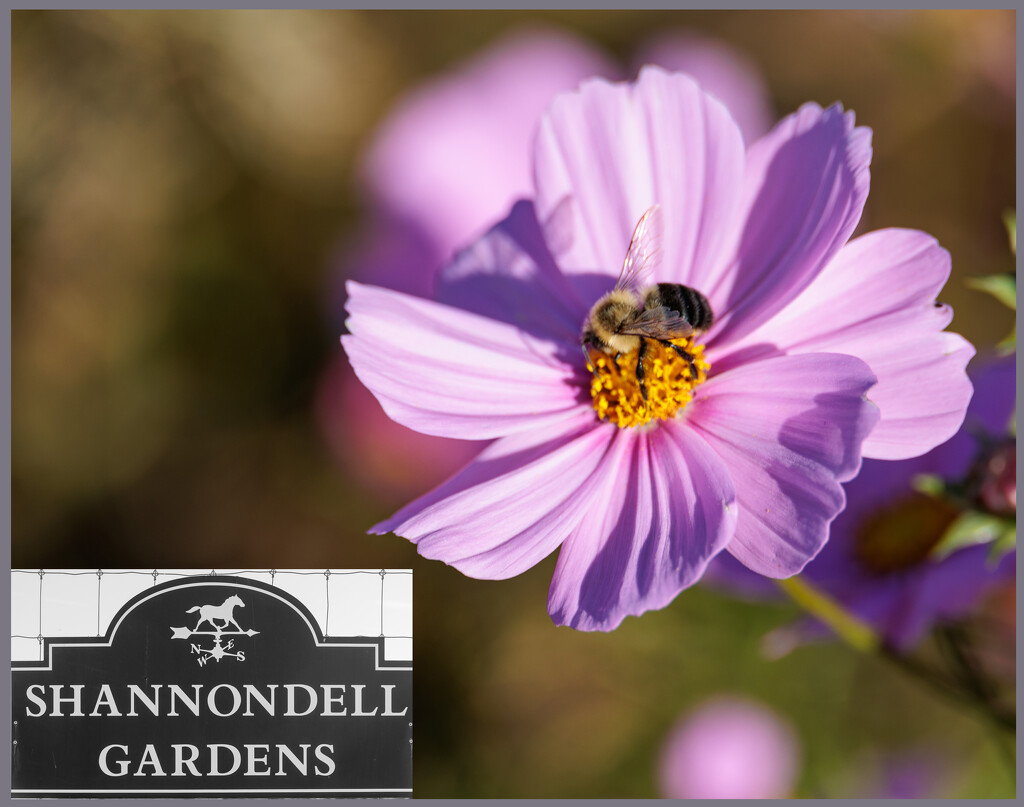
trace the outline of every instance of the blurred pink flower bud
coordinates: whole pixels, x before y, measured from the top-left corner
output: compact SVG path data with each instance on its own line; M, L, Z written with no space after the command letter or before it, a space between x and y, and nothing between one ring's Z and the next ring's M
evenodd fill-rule
M979 495L981 501L988 510L997 515L1008 516L1015 516L1016 510L1016 446L1014 441L1000 446L989 455L985 464Z
M790 725L764 706L745 699L721 696L710 700L684 716L672 730L663 748L660 763L660 788L663 795L669 798L781 798L791 796L798 773L799 750L796 735Z

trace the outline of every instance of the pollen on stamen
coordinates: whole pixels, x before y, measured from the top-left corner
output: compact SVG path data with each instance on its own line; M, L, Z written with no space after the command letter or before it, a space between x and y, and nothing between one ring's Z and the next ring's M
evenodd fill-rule
M692 338L671 340L683 349L693 358L698 377L693 380L688 362L671 348L653 340L648 340L644 360L644 383L647 393L647 401L643 400L636 374L638 351L619 356L617 363L612 355L593 353L588 368L592 372L591 391L593 406L599 418L610 422L623 429L645 425L651 421L672 418L692 400L694 388L705 380L710 366L703 356L704 347L693 342Z

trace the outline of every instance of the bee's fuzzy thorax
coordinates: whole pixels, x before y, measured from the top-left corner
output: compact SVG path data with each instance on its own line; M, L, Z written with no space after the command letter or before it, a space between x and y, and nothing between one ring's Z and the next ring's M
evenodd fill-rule
M633 293L624 289L615 289L604 296L593 306L584 329L584 340L609 353L626 353L638 348L639 342L637 337L620 334L619 331L623 324L635 318L640 309L638 301Z

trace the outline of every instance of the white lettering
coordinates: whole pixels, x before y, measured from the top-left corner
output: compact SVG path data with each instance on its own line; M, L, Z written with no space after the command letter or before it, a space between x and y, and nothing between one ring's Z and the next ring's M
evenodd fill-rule
M66 697L61 697L60 692L64 685L55 684L50 686L52 693L52 706L51 711L54 716L63 716L60 705L66 703L74 706L74 711L70 712L70 716L85 716L81 709L81 695L85 685L70 685L73 695Z
M199 755L199 747L189 744L174 744L172 747L175 753L175 771L172 776L185 776L184 767L188 766L190 775L197 776L201 775L198 770L195 763ZM186 758L183 753L186 748L190 751L190 755Z
M109 716L121 716L121 712L118 709L114 700L113 693L109 685L103 684L97 697L93 710L89 716L103 716L99 711L101 706L107 707Z
M241 695L236 688L228 684L219 684L209 691L207 700L207 704L210 711L217 716L224 717L235 714L241 706ZM231 693L232 699L232 706L230 711L225 712L219 711L216 701L217 691L225 689Z
M134 775L137 776L143 776L148 775L143 772L143 768L148 765L153 768L153 775L158 776L164 776L166 775L160 764L156 751L155 746L151 744L147 744L145 748L141 759Z
M210 754L210 765L209 776L226 776L235 773L241 765L241 753L234 746L223 744L209 744ZM219 767L219 749L228 749L233 758L232 768L227 771L221 771Z
M355 704L352 716L374 716L377 712L377 707L374 707L373 712L365 712L362 707L363 701L363 691L366 685L354 684L351 686L355 693Z
M184 704L195 716L199 716L200 712L199 703L202 684L197 684L193 685L195 696L194 700L190 700L181 687L172 683L169 687L171 695L171 706L167 716L178 716L178 712L175 711L175 704L180 699Z
M247 758L247 763L246 775L255 776L267 776L271 775L268 759L269 751L270 746L265 744L254 745L246 744ZM259 763L263 766L263 770L256 770L255 763ZM258 757L256 756L257 750L262 750L262 755Z
M113 749L120 749L124 754L128 754L128 746L122 745L109 745L102 749L99 756L99 767L104 774L111 777L123 776L128 773L129 762L125 759L117 760L117 764L120 770L116 773L109 768L108 763L108 754Z
M402 716L407 713L408 707L406 707L400 712L394 712L392 708L392 703L393 691L397 685L392 684L390 685L382 685L382 689L384 690L384 711L382 712L382 716Z
M160 715L159 704L159 692L162 686L161 684L152 685L153 695L152 700L146 695L138 685L129 684L130 701L130 710L127 716L139 716L135 709L137 697L155 717Z
M342 685L323 684L322 688L324 692L324 706L320 716L342 716L347 715L347 708L343 708L339 711L332 711L331 706L335 703L342 707L346 686ZM340 694L335 695L331 694L333 690L340 690Z
M245 716L254 716L252 709L252 703L253 697L261 705L268 715L275 716L275 699L277 684L273 684L269 685L269 699L263 697L253 685L247 684L243 686L246 693L246 711L242 714Z
M285 745L278 745L278 768L275 775L281 776L286 775L284 768L284 758L287 757L296 770L303 776L307 775L308 767L308 752L311 744L301 744L300 747L302 755L301 759L291 751L289 747Z
M46 685L39 684L29 685L26 691L26 697L40 708L38 712L33 712L27 706L25 712L27 717L40 717L46 715L46 704L41 695L45 693Z
M286 684L284 687L287 693L287 709L284 716L304 716L311 713L316 709L317 703L317 694L316 690L309 686L304 684ZM302 712L296 712L295 693L298 688L301 688L307 692L309 700L308 708Z
M336 771L336 766L333 759L325 753L327 749L333 754L335 746L326 744L319 744L315 751L317 758L327 766L327 770L322 770L318 765L315 769L315 774L319 776L330 776Z

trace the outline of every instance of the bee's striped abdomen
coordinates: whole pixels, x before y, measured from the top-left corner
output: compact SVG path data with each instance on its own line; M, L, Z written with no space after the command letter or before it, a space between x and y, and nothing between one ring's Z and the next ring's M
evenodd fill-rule
M705 331L713 324L713 315L709 302L701 293L683 284L659 283L646 294L645 301L645 308L663 307L677 311L696 331Z

